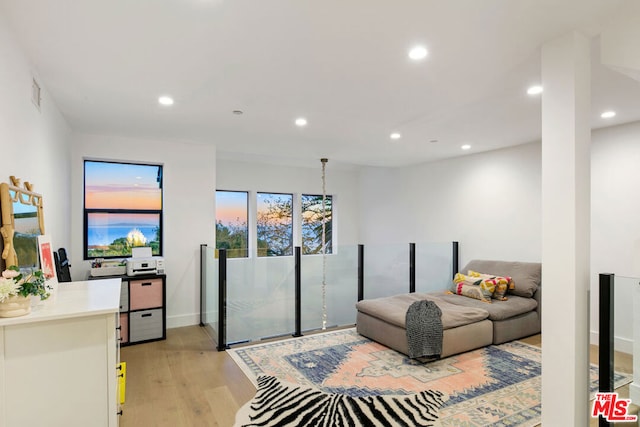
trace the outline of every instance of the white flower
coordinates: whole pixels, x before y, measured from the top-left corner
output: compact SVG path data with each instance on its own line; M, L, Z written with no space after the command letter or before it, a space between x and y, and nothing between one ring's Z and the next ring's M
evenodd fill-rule
M20 274L20 272L13 270L4 270L2 273L2 277L8 279L12 279L16 277Z
M0 302L2 302L10 296L17 295L21 287L20 285L16 283L13 279L11 279L4 277L0 277Z

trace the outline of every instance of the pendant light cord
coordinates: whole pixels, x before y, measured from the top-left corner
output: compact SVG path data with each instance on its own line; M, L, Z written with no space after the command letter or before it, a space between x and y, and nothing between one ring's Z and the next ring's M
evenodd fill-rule
M327 317L326 294L326 164L328 159L325 158L321 159L322 167L322 234L321 239L322 261L322 330L325 330L327 326Z

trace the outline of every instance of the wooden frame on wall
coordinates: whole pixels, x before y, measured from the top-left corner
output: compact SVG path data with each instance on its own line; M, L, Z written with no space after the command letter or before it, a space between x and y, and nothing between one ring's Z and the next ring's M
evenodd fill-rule
M30 249L28 255L22 252L23 261L30 263L31 257L35 255L34 268L38 263L38 256L37 235L45 234L42 196L32 191L33 185L26 181L23 188L18 178L10 176L11 184L5 183L0 184L0 197L1 223L0 232L3 238L2 259L4 263L3 269L16 265L20 267L21 263L17 253L22 251L22 243L26 240L33 240L33 254ZM29 220L29 230L22 230L20 226ZM16 219L19 220L19 227L16 231ZM20 241L16 240L16 234L20 235Z

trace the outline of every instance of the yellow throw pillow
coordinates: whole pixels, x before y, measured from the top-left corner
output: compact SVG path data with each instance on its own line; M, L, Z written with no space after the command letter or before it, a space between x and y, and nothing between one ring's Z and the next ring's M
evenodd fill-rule
M491 303L491 298L494 291L493 285L489 282L485 283L482 278L474 277L458 273L454 277L451 289L451 293L468 297Z
M483 280L483 283L486 283L487 288L492 287L494 288L492 298L503 301L507 300L506 294L508 289L514 289L515 285L512 278L508 276L501 276L477 272L469 269L468 274L469 276L478 279L478 278Z

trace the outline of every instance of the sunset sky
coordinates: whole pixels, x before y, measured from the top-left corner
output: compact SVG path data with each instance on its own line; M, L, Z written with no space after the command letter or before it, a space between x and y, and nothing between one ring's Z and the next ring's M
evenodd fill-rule
M162 190L157 180L160 166L146 165L138 165L85 161L85 208L90 209L94 208L103 209L147 209L158 210L162 209Z
M216 191L216 222L221 222L226 225L230 224L247 223L248 197L247 192Z
M159 214L141 214L137 213L133 214L99 213L90 213L88 216L88 227L90 228L122 225L139 226L159 226L160 216Z

